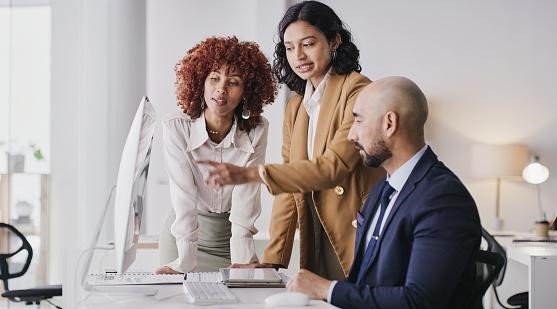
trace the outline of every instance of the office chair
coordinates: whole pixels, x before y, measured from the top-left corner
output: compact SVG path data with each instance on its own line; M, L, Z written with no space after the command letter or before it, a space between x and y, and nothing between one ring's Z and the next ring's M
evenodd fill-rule
M495 297L499 305L504 308L509 309L529 309L528 300L528 292L523 292L513 295L507 299L507 305L503 304L500 299L497 291L497 287L501 285L503 281L506 269L507 263L506 251L497 241L495 238L484 229L482 227L482 236L487 244L487 251L495 252L500 254L504 259L504 265L496 279L493 283L493 289Z
M504 265L504 258L500 253L488 251L479 250L476 260L476 277L473 289L471 309L484 309L482 301L485 294L488 289L493 283L500 273Z
M17 236L21 242L21 246L16 251L5 253L0 251L0 279L4 285L4 291L1 296L15 302L25 302L26 305L36 304L38 305L43 299L50 303L49 299L56 296L62 296L62 285L52 285L27 289L17 290L10 290L9 287L8 280L22 276L29 268L33 254L32 248L30 244L23 234L11 225L0 222L0 234L5 233L10 235L10 232ZM9 267L8 260L22 251L27 251L27 257L23 267L19 272L11 273ZM53 305L58 308L59 307L51 303Z

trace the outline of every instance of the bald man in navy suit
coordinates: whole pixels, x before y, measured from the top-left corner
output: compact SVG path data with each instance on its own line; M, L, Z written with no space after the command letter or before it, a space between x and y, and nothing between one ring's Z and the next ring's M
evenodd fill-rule
M388 175L372 189L357 219L355 258L348 277L346 281L329 281L306 270L299 271L288 284L288 289L305 293L316 299L325 299L334 305L343 308L377 308L386 309L423 308L442 309L469 308L475 275L475 258L478 252L481 238L481 226L476 206L472 197L456 175L445 166L425 142L424 127L428 112L427 100L417 85L409 79L402 77L390 77L371 83L361 92L356 101L353 112L355 119L348 137L360 151L366 165L373 167L383 166Z

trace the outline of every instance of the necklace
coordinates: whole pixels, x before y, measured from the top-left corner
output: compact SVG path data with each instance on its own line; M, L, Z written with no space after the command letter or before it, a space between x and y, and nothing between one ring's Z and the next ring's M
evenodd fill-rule
M225 134L229 132L234 122L234 119L229 129L224 131L220 131L208 129L210 128L206 125L206 130L209 134L216 135L221 135Z
M225 133L225 132L218 131L212 130L208 128L206 128L206 131L210 134L217 135L221 135Z

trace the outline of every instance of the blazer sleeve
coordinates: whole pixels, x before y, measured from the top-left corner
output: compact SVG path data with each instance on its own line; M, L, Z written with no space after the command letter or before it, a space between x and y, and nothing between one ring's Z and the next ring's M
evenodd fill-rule
M350 79L346 81L344 86L346 90L346 104L343 112L341 124L339 128L334 134L333 138L327 145L323 154L310 160L303 160L281 164L268 164L264 166L263 180L271 194L275 195L279 193L290 192L306 192L317 191L334 187L341 180L354 170L360 159L360 155L353 145L347 138L348 133L354 120L352 112L357 95L370 81L364 76L358 74L356 78ZM285 149L283 145L283 154Z
M283 193L275 196L273 204L271 220L269 229L270 235L269 243L265 249L264 254L263 263L267 263L280 265L284 268L288 268L292 249L297 220L297 211L294 196L289 193ZM290 161L291 136L294 113L286 113L283 127L283 142L281 152L284 164L288 164Z
M338 282L335 286L332 293L331 302L334 306L356 308L380 308L384 309L427 308L438 309L447 308L458 284L479 246L481 232L474 202L461 183L454 181L446 181L442 186L431 185L429 192L419 192L424 196L429 196L420 207L420 211L413 215L414 227L412 235L413 239L410 258L405 281L399 286L383 286L357 285L350 282Z

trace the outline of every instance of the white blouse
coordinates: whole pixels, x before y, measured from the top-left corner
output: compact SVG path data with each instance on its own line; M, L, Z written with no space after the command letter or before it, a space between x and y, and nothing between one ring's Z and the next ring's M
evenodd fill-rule
M209 139L203 114L198 119L192 119L181 111L167 115L163 121L163 136L166 166L169 179L171 201L177 217L171 227L171 232L175 236L178 253L178 259L166 265L173 269L184 273L195 269L197 262L197 245L198 235L197 212L212 212L221 213L230 211L231 233L230 246L232 263L252 263L258 261L252 236L258 232L254 225L261 212L260 184L248 184L224 187L215 191L204 184L211 167L197 164L196 160L210 160L235 164L241 166L256 166L264 163L268 131L268 121L262 116L262 124L251 130L249 134L238 129L235 121L227 136L218 144Z
M312 160L313 156L313 152L315 137L315 131L317 127L317 123L319 116L321 101L323 95L328 81L330 76L331 68L329 70L319 84L314 90L312 83L307 79L306 84L303 100L303 104L309 117L308 130L308 144L307 148L308 154L308 159Z

